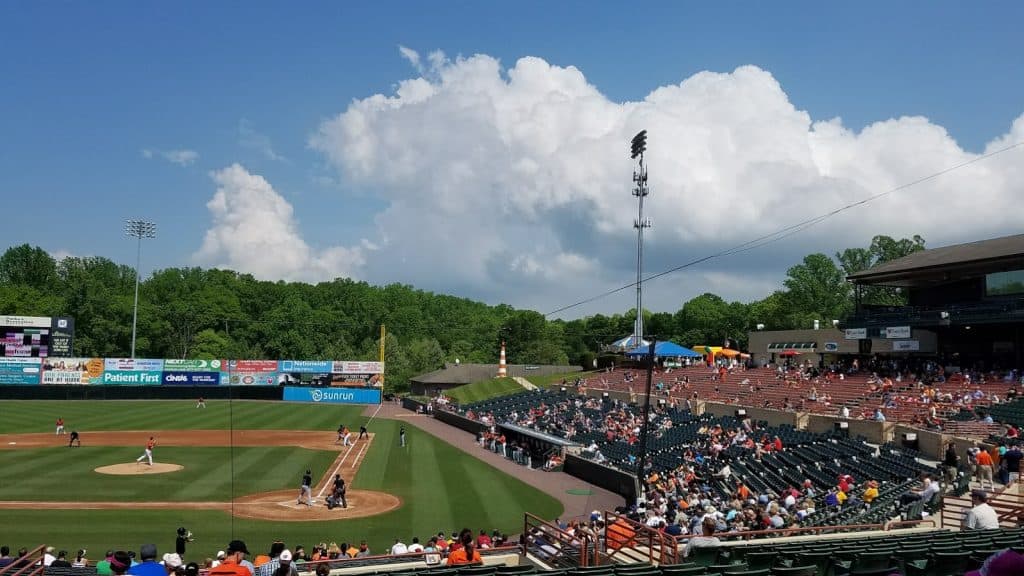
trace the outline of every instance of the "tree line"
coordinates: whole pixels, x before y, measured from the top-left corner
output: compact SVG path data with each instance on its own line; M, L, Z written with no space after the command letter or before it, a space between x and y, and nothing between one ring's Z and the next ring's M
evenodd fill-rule
M343 278L315 284L258 280L250 275L221 269L170 268L157 271L140 284L136 356L162 358L377 359L381 325L386 325L385 355L388 387L403 389L411 376L442 367L448 361L495 363L499 341L506 340L509 363L538 364L580 364L588 368L603 346L631 333L635 310L609 316L600 314L570 321L547 319L540 313L419 290L404 284L378 286ZM676 312L644 312L647 332L685 345L718 344L728 338L744 346L747 332L764 323L767 329L809 328L815 318L824 324L851 313L854 296L845 276L925 248L921 236L901 240L877 235L867 248L849 248L833 256L813 253L788 270L783 288L753 303L729 302L710 292L693 297ZM41 248L26 244L9 248L0 258L0 315L73 316L76 322L75 353L80 356L121 357L129 355L135 276L134 269L102 257L67 257L58 261ZM893 290L870 288L860 295L864 303L898 306L906 296Z

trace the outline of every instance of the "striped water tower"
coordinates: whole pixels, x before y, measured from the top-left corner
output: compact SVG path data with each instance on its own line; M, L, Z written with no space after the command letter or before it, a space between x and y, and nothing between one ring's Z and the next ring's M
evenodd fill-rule
M507 373L506 350L505 343L506 342L502 341L500 350L499 359L498 372L497 376L500 378L507 377Z

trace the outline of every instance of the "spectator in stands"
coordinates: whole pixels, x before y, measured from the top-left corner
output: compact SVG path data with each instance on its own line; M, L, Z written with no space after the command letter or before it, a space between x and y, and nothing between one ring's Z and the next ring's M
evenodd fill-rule
M0 568L3 568L13 563L15 559L10 556L10 548L5 545L0 547Z
M978 451L975 456L975 478L983 488L986 481L988 482L990 488L994 488L993 479L993 460L991 454L979 444Z
M865 503L869 505L879 496L879 492L878 488L879 484L876 480L872 480L868 482L867 487L861 496L861 500Z
M999 529L999 521L996 513L987 502L987 494L981 490L973 490L971 494L972 507L964 517L962 525L964 529L975 530Z
M330 568L325 564L320 564L316 567L315 574L317 576L329 576L330 572Z
M923 479L924 485L920 491L911 491L900 496L900 507L905 506L911 503L922 500L926 503L931 502L934 497L939 491L939 486L937 482L932 481L931 477L926 474Z
M268 554L262 562L258 559L254 564L256 568L255 576L273 576L282 565L281 556L286 550L285 544L281 541L276 541L271 544ZM288 564L297 575L297 570L292 562L293 556L289 551L289 559Z
M207 576L253 576L253 572L242 563L249 552L244 542L239 540L235 540L230 542L226 550L225 558L219 566L210 569Z
M717 523L713 517L705 517L701 524L702 535L693 537L689 539L684 549L684 557L689 557L693 550L697 548L719 547L722 542L715 535L716 527Z
M886 419L882 411L881 407L876 408L874 413L873 420L877 422L885 422Z
M943 461L943 472L947 483L951 483L954 482L957 476L959 463L960 458L956 451L955 444L951 442L947 446Z
M472 531L467 528L462 530L459 536L459 548L451 552L448 557L448 566L456 565L477 564L482 562L481 556L475 545Z
M129 576L165 576L166 572L163 566L156 561L157 555L157 548L155 544L144 544L140 547L139 556L141 563L133 565L128 571Z
M368 557L372 555L371 551L366 541L362 540L359 547L356 557Z
M190 562L184 566L184 576L199 576L199 567L197 563L193 562Z
M293 556L290 550L284 549L276 559L277 567L272 574L272 576L298 576L298 572L293 562ZM273 561L265 565L270 565Z
M114 576L124 576L130 568L132 563L132 559L128 552L122 551L116 551L110 557L109 562L111 571Z
M48 568L56 558L55 554L55 550L53 546L48 546L44 548L44 552L42 564Z
M183 561L179 554L175 553L167 553L163 555L163 564L167 574L169 575L175 573L177 569L183 567Z
M411 543L408 547L408 553L420 553L424 552L424 548L420 541L418 537L413 537Z
M390 555L399 555L408 553L408 549L407 545L402 542L399 538L395 538L394 544L392 546L390 550Z
M86 549L79 549L76 555L75 560L71 563L72 567L80 568L88 566L88 561L86 557Z
M50 567L63 568L71 568L71 563L67 559L68 554L66 550L60 550L57 554L56 558L51 562Z

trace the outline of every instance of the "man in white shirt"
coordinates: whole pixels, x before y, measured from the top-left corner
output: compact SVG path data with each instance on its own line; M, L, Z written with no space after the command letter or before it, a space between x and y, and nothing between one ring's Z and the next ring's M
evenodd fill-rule
M966 514L962 524L964 529L973 530L986 530L999 528L999 522L997 514L991 506L987 504L987 495L984 491L978 490L974 490L971 494L971 498L973 506Z
M408 546L407 553L417 553L424 552L424 547L420 543L418 537L414 537L411 544Z
M394 544L391 548L391 555L399 555L408 553L408 549L406 545L396 538Z

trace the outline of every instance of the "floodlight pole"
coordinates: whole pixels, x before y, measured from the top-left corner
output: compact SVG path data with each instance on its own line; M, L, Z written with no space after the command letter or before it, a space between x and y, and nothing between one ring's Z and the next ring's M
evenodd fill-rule
M650 410L653 373L653 369L655 362L655 350L657 338L651 335L647 356L646 354L647 364L646 381L642 414L642 423L639 440L640 450L637 461L636 475L638 482L638 498L643 495L643 490L645 482L644 468L647 456L647 443L649 431Z
M644 154L646 150L646 142L647 130L642 130L631 140L631 158L638 161L638 165L633 174L634 187L632 193L638 200L638 215L633 227L637 230L637 246L636 311L637 315L635 323L633 346L641 346L644 331L643 320L643 311L642 282L644 229L653 226L650 218L645 219L643 215L644 199L649 193L647 182L647 170L644 160Z
M141 242L143 238L156 238L156 225L154 222L135 219L129 219L125 221L125 231L126 235L137 239L137 258L135 270L135 285L132 328L131 353L131 358L135 359L138 304L140 277L141 253Z

